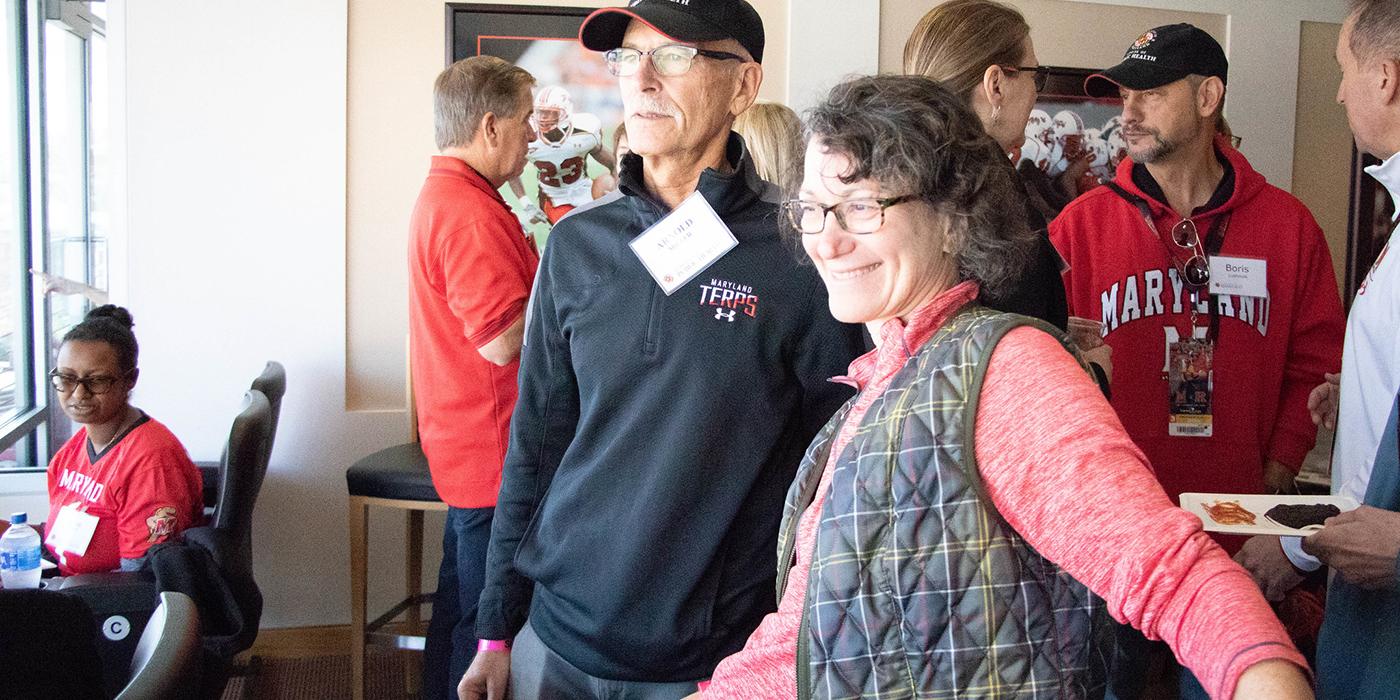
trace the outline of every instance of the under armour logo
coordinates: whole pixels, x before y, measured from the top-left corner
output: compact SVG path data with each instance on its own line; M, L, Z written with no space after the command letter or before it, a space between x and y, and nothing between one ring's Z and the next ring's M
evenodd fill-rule
M716 309L715 319L717 320L724 319L731 323L735 321L735 310Z

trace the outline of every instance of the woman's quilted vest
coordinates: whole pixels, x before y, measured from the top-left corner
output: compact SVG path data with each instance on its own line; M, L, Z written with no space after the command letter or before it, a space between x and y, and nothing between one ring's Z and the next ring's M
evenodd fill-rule
M1101 697L1111 634L1103 601L1032 549L999 515L983 490L974 458L973 431L980 390L990 356L999 339L1015 327L1031 324L1050 333L1074 353L1066 335L1038 321L971 305L954 316L893 378L888 389L874 402L836 462L831 489L821 511L798 648L798 698L1096 698ZM780 599L792 561L798 521L814 497L833 440L855 399L820 432L805 457L787 499L779 542L778 590Z

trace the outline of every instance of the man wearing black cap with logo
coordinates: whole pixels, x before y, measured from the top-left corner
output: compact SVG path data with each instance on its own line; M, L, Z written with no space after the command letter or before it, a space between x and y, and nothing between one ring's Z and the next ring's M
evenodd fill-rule
M851 392L829 382L863 349L859 329L833 320L819 276L780 238L777 189L761 180L731 124L755 99L762 78L763 28L757 12L744 0L637 0L625 8L601 8L584 21L579 40L603 56L619 83L631 153L621 160L619 191L577 209L554 227L541 263L526 324L521 377L477 620L478 653L459 688L461 698L504 698L508 681L514 698L676 698L690 693L773 610L776 537L784 496L807 444Z
M1105 341L1113 350L1112 402L1127 431L1151 461L1164 488L1174 500L1183 492L1262 493L1291 490L1293 478L1316 438L1307 405L1309 391L1340 366L1343 315L1330 255L1320 228L1300 201L1266 182L1221 132L1228 65L1220 45L1206 33L1186 23L1153 28L1134 41L1120 64L1087 79L1085 89L1091 96L1123 98L1122 129L1130 157L1119 164L1115 180L1073 201L1051 225L1051 239L1069 265L1064 277L1071 315L1100 319ZM1117 681L1137 681L1141 671L1120 666ZM1239 551L1243 537L1218 537L1229 552ZM1133 689L1118 685L1118 698L1134 696ZM1184 672L1183 692L1189 693L1194 679ZM1129 659L1142 657L1123 647Z

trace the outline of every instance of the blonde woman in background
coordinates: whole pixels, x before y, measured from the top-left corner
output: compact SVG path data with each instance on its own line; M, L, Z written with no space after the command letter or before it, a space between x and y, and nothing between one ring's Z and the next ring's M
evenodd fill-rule
M1017 9L993 0L952 0L930 10L918 22L904 47L903 64L904 74L928 77L941 82L969 106L1004 153L1010 153L1022 146L1027 120L1048 75L1037 59L1026 20ZM1028 226L1038 234L1034 256L1015 284L1002 294L984 293L980 301L988 307L1038 318L1064 330L1068 328L1068 311L1061 273L1062 261L1047 237L1048 222L1044 212L1033 206L1023 182L1015 193L1023 198ZM1106 388L1111 370L1109 350L1094 332L1075 332L1076 341L1102 385Z
M788 107L779 103L763 102L755 104L736 119L734 129L742 136L755 164L758 174L764 179L778 185L787 195L793 190L801 176L803 126L796 113Z

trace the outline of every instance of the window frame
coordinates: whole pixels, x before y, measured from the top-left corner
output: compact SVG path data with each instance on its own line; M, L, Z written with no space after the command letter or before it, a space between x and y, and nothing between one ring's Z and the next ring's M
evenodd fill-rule
M82 226L85 241L82 283L92 283L96 265L92 249L92 121L93 73L92 40L95 33L106 37L106 20L91 13L90 3L71 0L16 0L13 13L2 19L18 26L16 116L21 136L16 145L22 162L29 165L18 169L17 183L19 218L23 228L17 248L19 269L14 272L29 282L21 285L16 307L16 332L25 334L23 362L15 361L17 395L16 403L26 407L0 425L0 453L15 447L16 467L0 467L0 475L44 471L55 448L48 429L56 405L45 378L53 363L49 347L52 308L49 300L29 273L29 269L50 270L49 231L46 79L46 30L53 21L82 41L82 97L81 104L83 169Z

